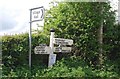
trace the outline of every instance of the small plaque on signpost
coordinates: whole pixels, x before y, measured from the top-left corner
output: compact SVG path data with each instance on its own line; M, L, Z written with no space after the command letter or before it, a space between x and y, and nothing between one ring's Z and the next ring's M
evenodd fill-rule
M55 62L56 60L56 54L49 54L49 58L48 67L52 66Z

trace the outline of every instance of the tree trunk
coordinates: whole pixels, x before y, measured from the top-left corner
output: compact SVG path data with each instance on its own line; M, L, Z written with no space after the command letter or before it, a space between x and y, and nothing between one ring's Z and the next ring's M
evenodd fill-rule
M103 22L101 22L101 25L99 29L99 40L98 38L100 47L99 50L99 65L102 65L103 63L103 47L102 49L103 43Z
M103 19L102 17L101 19L101 26L99 27L98 32L98 39L100 47L99 48L99 59L98 63L100 66L101 67L103 63L103 47L102 49L103 43ZM103 7L101 3L101 18L102 16L103 12Z

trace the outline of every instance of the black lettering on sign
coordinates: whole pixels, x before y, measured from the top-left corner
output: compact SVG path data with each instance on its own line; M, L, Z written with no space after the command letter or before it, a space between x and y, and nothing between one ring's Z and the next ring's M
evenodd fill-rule
M34 15L34 18L38 18L38 15Z
M34 19L35 18L39 18L40 11L34 11L33 14Z
M42 53L46 53L44 52L39 52Z
M68 42L64 41L66 40L59 39L55 39L55 43L61 45L68 45Z
M39 14L41 12L39 11L34 11L33 14Z
M62 50L62 52L70 52L70 50Z

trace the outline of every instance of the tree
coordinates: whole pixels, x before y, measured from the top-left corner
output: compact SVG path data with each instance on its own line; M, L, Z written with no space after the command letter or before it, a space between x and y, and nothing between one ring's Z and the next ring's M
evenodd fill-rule
M71 2L67 3L59 3L58 6L52 8L47 12L47 16L48 14L53 17L51 18L46 18L45 21L45 32L48 33L47 30L48 32L50 28L55 28L56 32L55 31L56 37L59 37L73 39L74 41L74 45L79 52L78 52L79 54L84 60L89 62L90 64L93 60L93 64L96 60L97 62L94 64L103 64L100 62L97 61L104 61L99 59L102 59L106 57L102 57L105 55L105 50L103 51L104 48L102 47L105 47L103 43L107 40L102 41L103 39L103 34L105 38L107 38L107 35L112 34L109 29L112 29L115 22L115 12L110 10L111 8L110 3L104 2L94 2L96 3L90 2L75 2L73 3ZM102 32L103 28L104 30L108 29L106 30L108 31L103 31L103 33ZM100 53L99 51L102 49L102 51ZM99 49L100 47L101 49Z

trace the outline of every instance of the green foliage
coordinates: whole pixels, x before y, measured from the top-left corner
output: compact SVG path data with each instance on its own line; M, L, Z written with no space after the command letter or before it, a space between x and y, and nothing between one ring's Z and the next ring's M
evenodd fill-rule
M106 41L104 42L106 46L105 46L107 50L107 54L106 57L107 55L110 60L114 60L115 62L115 60L119 63L120 63L119 59L120 61L119 57L120 59L120 48L119 50L120 44L120 40L119 42L120 36L120 30L119 32L120 28L120 24L116 24L115 23L114 28L111 28L111 32L112 36L105 36ZM112 47L110 48L108 48L108 45Z
M8 36L3 36L2 39L2 60L5 66L13 68L15 68L16 65L20 65L24 64L28 62L27 59L26 60L28 53L27 55L28 51L28 34L24 34L22 35ZM23 61L25 62L20 62Z
M23 66L27 64L28 64L28 59L29 51L28 53L29 49L29 40L28 36L29 37L27 33L25 34L18 35L12 36L3 36L2 39L2 62L4 65L10 69L14 69L18 66ZM32 54L33 52L34 47L42 43L44 44L48 44L49 37L46 36L42 34L33 34L32 39Z
M115 18L115 12L111 10L111 7L109 2L94 2L96 3L90 2L70 2L68 3L59 3L58 6L51 8L47 13L47 15L51 15L53 17L51 18L45 18L45 29L46 33L48 32L50 28L55 28L56 32L55 30L56 37L66 38L73 39L74 41L74 49L73 53L80 53L77 55L80 55L85 61L94 63L95 61L97 62L99 58L99 49L101 46L98 40L99 35L98 32L100 26L101 28L101 23L103 23L104 36L103 37L104 43L102 47L104 51L102 52L104 53L103 56L105 56L104 58L106 58L106 52L111 51L109 50L115 46L108 43L109 41L107 40L110 40L114 38L114 32L112 32L116 30L116 28L114 28Z
M34 47L40 44L49 44L49 39L50 31L49 33L50 28L54 28L55 30L55 37L71 39L75 40L74 41L73 49L72 53L75 55L79 55L79 57L75 57L65 58L59 61L52 67L48 68L45 66L40 66L38 65L42 62L38 63L37 62L37 56L34 63L36 64L37 63L37 66L32 65L32 71L30 71L27 64L28 64L28 60L29 42L28 33L24 34L12 36L3 36L2 39L2 58L3 68L2 66L3 72L3 77L49 77L47 78L54 77L71 77L71 79L75 77L102 77L106 78L111 77L120 77L120 65L119 67L120 61L120 48L119 50L120 44L119 40L120 38L120 25L115 25L115 12L110 10L111 8L109 3L98 3L100 2L93 3L89 2L89 3L84 2L74 3L68 2L70 3L59 3L58 6L52 8L47 12L47 16L49 14L54 18L45 18L45 22L44 33L36 34L32 34L32 54L34 54L33 51ZM106 62L105 60L102 68L96 67L94 66L98 63L97 61L99 57L98 49L100 47L98 39L98 32L100 25L101 27L101 22L103 22L104 30L103 46L102 47L104 50L103 54L106 59ZM114 63L108 60L116 60ZM103 11L101 14L101 7L103 7Z
M6 71L8 70L4 70L4 73L3 76L6 77L4 76L13 77L35 77L33 78L44 77L48 78L55 77L68 77L72 78L77 77L82 77L91 78L95 77L110 78L119 78L120 74L118 74L115 70L115 66L112 64L106 63L105 67L101 69L95 69L94 67L88 66L86 62L84 62L80 57L76 57L72 56L74 57L66 58L61 59L63 60L57 61L57 63L52 67L47 68L46 66L33 66L31 72L30 71L26 66L22 67L17 67L16 70L12 71L14 70L10 70L10 72L11 73L5 72Z
M111 67L114 65L110 66L112 65L109 65L106 67L102 69L96 69L93 67L87 65L87 63L86 63L81 59L79 58L81 57L69 57L71 58L62 59L62 60L57 62L57 64L56 64L51 68L45 69L42 73L43 75L41 76L48 77L52 77L50 76L55 77L107 77L105 78L112 77L118 77L118 75L114 70L113 71L114 67Z
M9 77L7 78L12 77L31 77L31 73L28 67L28 66L21 67L21 66L15 68L17 69L9 69L9 68L5 66L1 67L3 68L2 77Z

